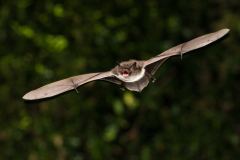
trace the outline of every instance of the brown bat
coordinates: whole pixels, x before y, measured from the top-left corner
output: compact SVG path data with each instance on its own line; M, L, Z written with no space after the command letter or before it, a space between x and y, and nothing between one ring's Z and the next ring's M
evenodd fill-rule
M145 61L131 60L119 63L118 61L116 66L112 70L105 72L93 73L81 75L76 76L65 79L49 84L35 90L31 91L24 95L23 99L30 100L40 99L54 96L70 90L75 89L78 93L77 87L94 80L102 80L114 83L120 85L122 90L125 90L125 86L128 90L140 92L147 86L150 79L153 83L156 79L152 77L158 69L170 56L180 55L182 59L183 54L196 49L200 48L209 44L217 40L222 37L229 32L229 29L223 29L216 32L201 36L192 40L188 42L183 43L168 50L150 59Z

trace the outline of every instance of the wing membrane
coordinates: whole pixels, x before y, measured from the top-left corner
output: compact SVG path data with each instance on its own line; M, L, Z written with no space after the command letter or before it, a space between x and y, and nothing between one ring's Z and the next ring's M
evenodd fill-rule
M229 32L229 29L223 29L216 32L205 35L202 36L194 39L188 42L186 42L177 46L174 47L146 61L144 65L145 67L148 66L148 65L166 58L176 55L181 55L190 51L200 48L209 44L217 40L222 37Z
M108 72L92 73L88 74L80 75L72 77L55 82L49 84L35 90L31 91L24 95L23 99L29 100L40 99L54 96L70 90L75 89L79 86L89 82L92 81L101 79L106 77L110 77L113 76L112 72L110 71Z

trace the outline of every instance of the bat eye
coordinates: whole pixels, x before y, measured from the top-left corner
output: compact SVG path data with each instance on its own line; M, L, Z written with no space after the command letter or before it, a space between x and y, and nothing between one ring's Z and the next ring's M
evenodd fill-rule
M129 76L129 72L127 70L123 70L123 77L128 77Z

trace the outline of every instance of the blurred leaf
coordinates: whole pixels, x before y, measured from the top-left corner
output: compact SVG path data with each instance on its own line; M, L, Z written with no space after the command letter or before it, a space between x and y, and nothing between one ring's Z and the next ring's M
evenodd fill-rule
M118 129L117 125L113 124L110 125L105 129L104 138L106 141L111 141L115 140L118 130Z
M123 98L124 102L127 106L129 109L133 109L137 107L139 103L139 102L134 96L132 92L128 91L127 91L125 92L124 93Z
M119 100L115 100L114 103L113 107L114 105L114 112L118 115L124 114L123 113L124 110L122 102Z

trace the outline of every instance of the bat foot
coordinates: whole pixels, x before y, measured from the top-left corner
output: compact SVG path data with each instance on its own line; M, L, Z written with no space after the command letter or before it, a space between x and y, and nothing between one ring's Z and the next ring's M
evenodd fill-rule
M153 83L154 83L156 79L156 78L151 77L152 84Z
M149 77L147 78L151 79L152 83L154 83L156 79L157 78L153 78L152 75L145 71L145 74Z
M125 91L125 88L123 87L119 88L123 91Z

